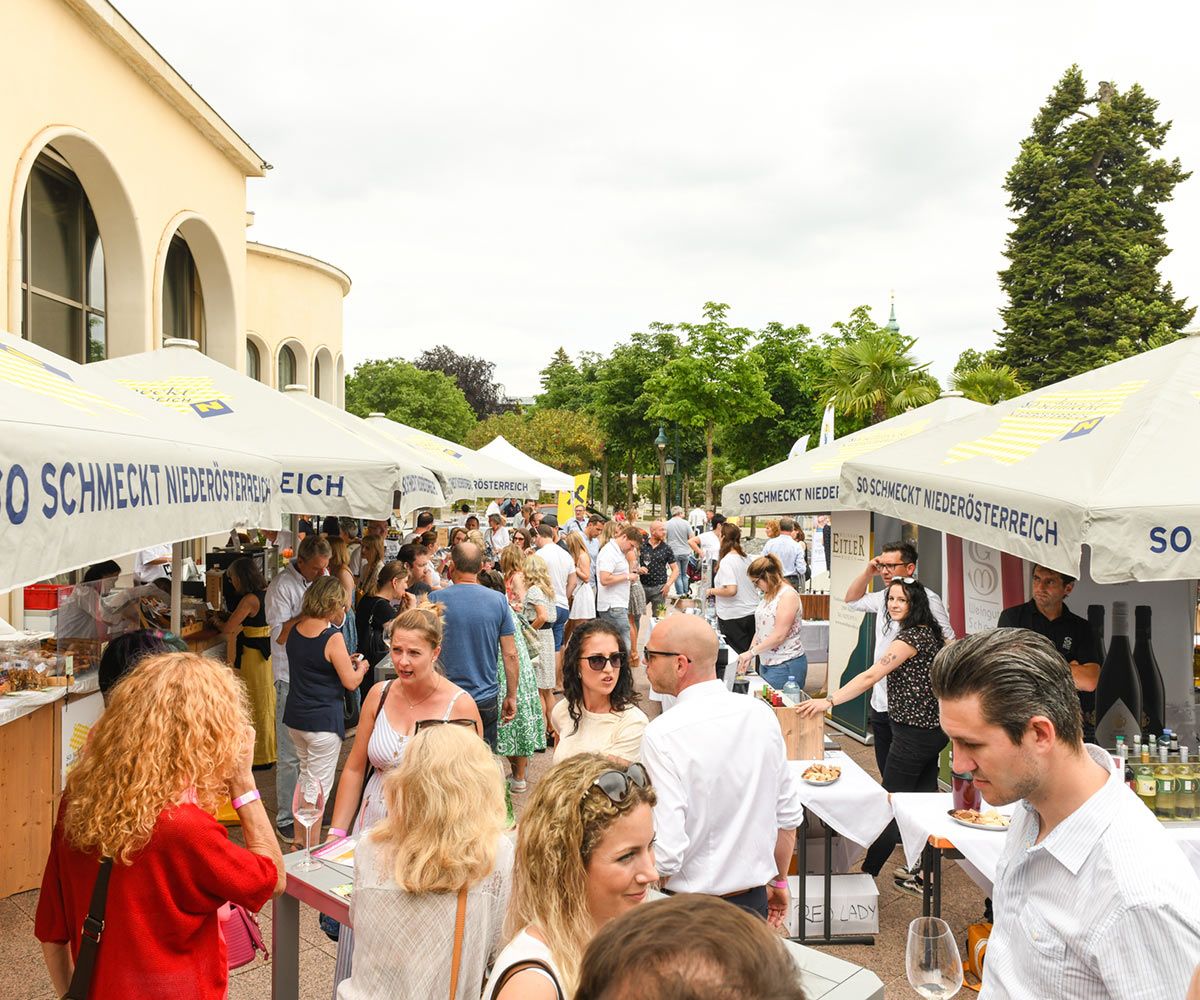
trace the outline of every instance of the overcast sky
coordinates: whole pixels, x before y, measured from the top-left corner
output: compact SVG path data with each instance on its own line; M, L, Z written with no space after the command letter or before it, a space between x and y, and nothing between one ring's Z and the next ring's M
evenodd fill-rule
M1078 61L1089 84L1140 82L1174 123L1165 153L1200 168L1200 75L1195 52L1199 17L1186 4L1013 2L970 14L962 3L860 2L830 13L809 2L473 2L206 0L202 3L118 0L120 11L275 169L249 185L250 238L312 254L346 269L355 284L344 306L347 368L366 358L414 355L439 343L493 360L510 395L536 393L537 373L555 347L602 350L651 321L696 320L706 299L730 303L732 322L757 328L772 320L824 330L862 302L885 320L892 288L902 329L919 338L917 351L943 378L964 346L990 347L1002 298L996 277L1008 223L1001 184L1036 111L1067 66ZM1179 293L1200 299L1200 176L1184 184L1165 211L1173 253L1163 268Z

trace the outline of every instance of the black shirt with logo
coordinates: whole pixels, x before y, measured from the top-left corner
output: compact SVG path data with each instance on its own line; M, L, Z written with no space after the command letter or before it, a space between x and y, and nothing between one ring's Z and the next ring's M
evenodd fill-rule
M1098 662L1099 654L1095 646L1092 630L1087 620L1075 614L1064 604L1061 615L1057 619L1051 620L1042 615L1034 600L1004 609L997 623L999 627L1014 627L1030 629L1047 638L1067 662L1090 663ZM1090 742L1095 736L1095 692L1077 691L1081 707L1085 740Z

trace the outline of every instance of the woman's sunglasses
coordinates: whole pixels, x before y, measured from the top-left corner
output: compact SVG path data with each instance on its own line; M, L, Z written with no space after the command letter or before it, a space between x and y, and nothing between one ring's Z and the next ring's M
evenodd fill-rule
M470 719L427 719L425 720L418 720L415 725L414 734L428 728L441 725L452 725L470 727L478 732L475 722Z
M644 790L650 786L650 779L643 765L635 761L623 770L615 769L604 771L592 782L587 791L594 787L599 788L613 804L620 805L628 799L634 785Z
M614 670L619 671L626 662L626 654L618 651L611 654L595 654L580 658L593 670L597 672L603 671L607 666L611 666Z

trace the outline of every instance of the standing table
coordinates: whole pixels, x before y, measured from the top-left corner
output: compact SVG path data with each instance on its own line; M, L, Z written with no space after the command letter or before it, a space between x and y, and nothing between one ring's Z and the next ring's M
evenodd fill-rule
M300 872L294 870L303 859L305 853L298 851L283 856L287 877L285 891L272 903L272 1000L296 1000L299 994L299 918L301 901L350 927L349 901L333 892L334 888L353 881L353 870L348 867L324 861L316 871Z

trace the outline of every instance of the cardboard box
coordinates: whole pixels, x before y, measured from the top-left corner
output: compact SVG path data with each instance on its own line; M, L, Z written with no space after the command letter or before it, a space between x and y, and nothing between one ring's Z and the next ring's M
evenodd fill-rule
M878 890L874 879L866 874L833 875L831 899L831 934L877 934L879 929ZM824 932L824 876L811 875L806 877L806 936L821 936ZM789 877L791 900L787 926L790 936L798 936L798 877Z

